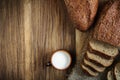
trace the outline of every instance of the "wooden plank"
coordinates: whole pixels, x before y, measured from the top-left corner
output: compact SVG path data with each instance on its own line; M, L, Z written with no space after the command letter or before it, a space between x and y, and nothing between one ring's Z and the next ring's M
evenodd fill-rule
M90 36L90 31L84 32L78 31L80 30L76 30L76 50L77 62L80 63L81 63L81 62L83 58L82 57L85 52L86 52L87 46Z
M45 66L48 61L49 63L50 59L50 58L53 52L59 49L65 49L72 52L73 51L74 53L75 45L75 33L74 29L70 23L69 22L68 18L66 17L64 3L62 1L58 0L46 0L48 1L42 0L39 1L37 0L33 1L32 2L32 20L33 24L32 22L33 37L33 43L35 50L34 48L35 56L35 72L34 77L35 75L35 80L39 79L42 80L44 79L49 80L66 80L65 71L60 71L56 70L52 67L49 67ZM72 54L74 54L73 52Z
M57 70L50 66L46 66L46 65L50 60L50 58L53 52L59 49L65 49L69 51L70 51L72 56L75 56L75 31L73 27L71 26L73 26L69 20L65 7L64 2L59 0L1 0L0 5L0 67L0 80L66 80L66 71L61 71Z
M32 36L31 31L32 33L31 26L31 13L32 15L31 9L32 5L31 7L31 1L29 0L24 0L23 4L24 6L23 5L24 11L24 36L25 40L24 38L25 42L24 41L25 45L25 80L33 80L34 76L33 77L34 72L33 74L34 70L33 72L34 68L34 55L32 45L32 38L31 34Z
M23 19L23 14L22 10L23 11L21 7L22 7L22 2L21 2L17 0L11 0L13 1L7 0L1 0L0 3L0 80L17 80L17 79L19 80L24 79L24 65L25 65L24 63L25 59L24 55L25 53L24 40L24 36Z

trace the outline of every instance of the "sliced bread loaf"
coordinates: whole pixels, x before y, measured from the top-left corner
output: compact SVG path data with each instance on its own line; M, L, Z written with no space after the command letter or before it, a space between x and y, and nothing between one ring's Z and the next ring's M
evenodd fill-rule
M91 53L88 51L87 50L86 55L87 57L92 60L97 62L98 63L99 63L104 66L106 67L110 66L113 62L113 59L108 60L104 58L102 58L102 57L95 54Z
M107 80L114 80L113 70L109 70L111 71L108 71L107 76Z
M82 64L81 67L82 65L82 69L86 71L89 75L93 76L97 76L99 73L92 70L88 67Z
M102 54L104 58L104 56L107 56L111 58L113 58L117 56L119 52L118 50L119 49L115 47L106 43L96 40L92 39L89 43L89 45L93 52L96 53L96 54L101 56ZM91 51L91 50L90 49L90 51Z
M114 72L115 78L116 80L120 80L120 62L116 64L114 68Z
M84 64L89 66L93 68L94 69L99 72L103 72L105 69L105 67L98 66L88 60L84 58Z

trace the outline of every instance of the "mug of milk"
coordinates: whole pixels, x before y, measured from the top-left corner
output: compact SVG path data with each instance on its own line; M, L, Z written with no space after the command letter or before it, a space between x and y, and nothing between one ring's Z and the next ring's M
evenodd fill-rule
M59 50L55 52L54 52L51 58L51 63L53 67L59 70L65 70L71 65L72 59L70 53L64 50Z

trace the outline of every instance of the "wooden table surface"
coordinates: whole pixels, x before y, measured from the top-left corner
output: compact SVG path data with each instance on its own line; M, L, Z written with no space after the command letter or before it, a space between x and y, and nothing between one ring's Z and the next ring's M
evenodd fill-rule
M0 0L0 80L67 80L68 75L71 71L76 61L80 59L80 53L87 38L89 33L89 31L85 32L81 32L77 30L75 30L74 26L70 20L69 20L66 8L63 0ZM58 50L60 49L64 49L70 52L72 56L73 60L72 65L69 69L64 71L60 71L55 69L51 66L47 66L47 63L50 62L51 55L52 55L54 51Z

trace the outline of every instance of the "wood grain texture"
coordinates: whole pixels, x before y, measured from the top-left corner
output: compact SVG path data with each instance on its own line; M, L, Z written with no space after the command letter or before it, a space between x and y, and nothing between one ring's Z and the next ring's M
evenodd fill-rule
M86 49L86 46L89 40L90 36L90 32L92 32L92 29L86 32L81 32L73 28L74 25L72 23L69 19L68 16L65 4L64 5L64 0L0 0L0 80L67 80L68 74L69 73L70 74L68 79L71 80L85 80L83 79L90 80L100 80L100 78L89 78L85 76L80 74L80 65L82 57ZM58 50L60 49L64 49L68 50L71 54L73 58L73 62L71 68L65 71L60 71L55 69L51 66L47 66L46 64L51 61L50 60L51 56L54 51ZM108 0L99 0L100 3ZM75 67L74 66L75 63L77 63Z
M74 58L75 54L75 29L71 26L73 26L69 20L65 7L64 2L59 0L0 0L0 80L67 80L66 75L68 71L60 71L55 69L51 66L46 66L46 65L50 60L50 58L53 52L60 49L65 49L69 51Z

